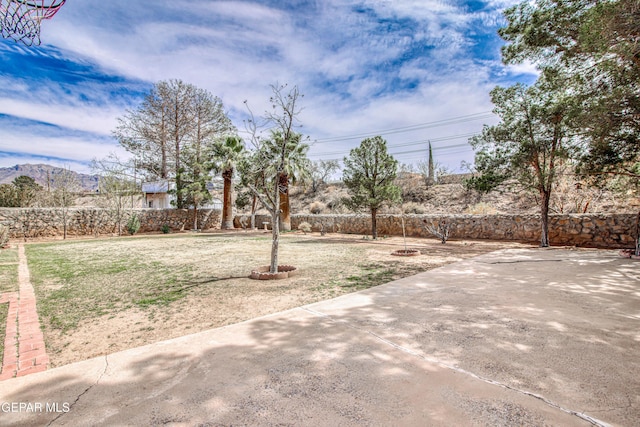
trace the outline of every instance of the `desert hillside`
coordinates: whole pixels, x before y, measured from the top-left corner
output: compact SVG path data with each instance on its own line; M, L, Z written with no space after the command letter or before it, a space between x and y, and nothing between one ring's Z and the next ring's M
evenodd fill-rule
M480 194L474 191L467 190L463 184L464 175L449 175L434 185L427 186L422 176L414 173L403 173L395 182L402 188L403 205L383 208L380 213L457 213L461 214L538 213L538 202L534 194L517 190L515 186L506 184L490 194ZM554 191L551 204L551 213L637 213L640 209L640 200L637 189L597 189L567 178L560 179ZM350 212L341 201L348 196L347 189L340 181L320 185L315 192L308 186L294 186L290 189L292 209L292 213L310 213L325 214ZM46 189L47 181L54 179L63 169L43 164L26 164L0 168L0 184L9 183L21 175L30 176ZM95 191L98 185L98 176L71 172L76 174L82 186L87 193L77 199L76 204L80 206L101 206L100 197ZM132 197L130 206L137 207L144 205L141 198ZM222 200L222 191L216 186L212 196Z
M505 184L496 191L485 195L465 189L463 183L452 179L450 183L427 186L421 177L414 175L398 180L398 184L402 189L404 203L400 206L385 208L381 213L444 213L477 214L512 213L538 213L538 199L531 193L516 190L514 185ZM602 213L611 212L621 213L625 212L634 213L640 211L640 201L635 192L621 192L608 189L598 189L561 180L555 190L551 205L551 213ZM340 200L348 195L347 190L341 182L324 185L314 194L309 188L294 187L291 192L292 213L349 213Z

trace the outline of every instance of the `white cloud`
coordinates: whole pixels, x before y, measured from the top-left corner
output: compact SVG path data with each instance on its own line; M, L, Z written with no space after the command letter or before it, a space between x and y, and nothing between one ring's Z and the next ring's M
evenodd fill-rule
M252 1L157 0L151 8L146 3L115 0L101 4L100 11L93 2L67 2L59 13L43 28L42 41L60 48L65 56L91 64L99 72L152 83L165 79L178 78L206 89L221 97L241 130L245 110L243 101L247 100L257 115L269 107L270 83L298 84L304 94L303 131L316 139L405 126L490 110L488 92L494 85L491 74L500 64L469 57L469 34L477 24L482 31L500 20L500 10L511 0L491 0L481 12L471 13L452 2L442 0L358 1L333 0L314 3L314 10L269 7ZM0 112L103 135L111 134L127 103L123 100L117 105L101 92L106 90L97 83L89 88L97 98L88 104L77 94L54 86L38 99L26 96L27 86L19 90L24 96L14 97L0 96ZM59 156L65 148L72 151L69 157L79 161L90 150L102 151L104 147L72 139L70 145L38 139L33 141L51 156L52 145ZM482 124L468 123L454 128L436 129L418 135L400 134L389 138L390 143L401 143L415 139L478 130ZM11 77L0 75L0 84L11 86ZM360 140L339 144L346 151ZM408 81L415 81L413 86L402 86ZM411 51L425 45L424 51Z
M104 158L114 151L123 156L123 151L113 144L100 140L94 140L89 138L36 135L30 135L26 132L12 132L0 131L0 152L5 153L0 159L6 166L6 158L14 158L31 159L32 164L35 161L42 162L42 157L58 164L71 163L83 165L85 169L92 158Z
M510 65L506 66L506 70L514 74L518 74L534 76L536 77L540 75L540 70L536 66L536 65L529 61L524 61L523 63L514 65Z
M70 129L86 131L109 135L114 130L117 123L117 117L123 114L124 110L114 107L88 107L80 105L74 105L51 103L40 103L24 100L5 98L0 98L0 114L10 115L36 121L52 124Z

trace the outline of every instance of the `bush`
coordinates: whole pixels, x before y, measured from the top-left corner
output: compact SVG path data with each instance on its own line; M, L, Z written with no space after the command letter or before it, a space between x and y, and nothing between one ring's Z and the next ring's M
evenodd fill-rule
M495 208L489 204L481 202L469 207L465 208L465 214L476 214L489 215L496 214L497 212L496 208Z
M163 224L161 228L162 233L165 234L169 234L170 232L170 228L168 224Z
M138 232L141 226L140 220L138 216L134 214L129 219L126 226L127 230L131 236Z
M303 222L298 225L298 230L303 232L305 234L312 231L312 228L310 224L306 222Z
M309 207L310 212L313 214L320 214L326 209L326 205L323 203L318 201L314 201Z
M9 239L9 229L8 227L1 224L0 225L0 248L4 248L7 244Z
M414 202L410 202L405 204L402 206L403 213L408 214L424 214L425 210L424 206Z

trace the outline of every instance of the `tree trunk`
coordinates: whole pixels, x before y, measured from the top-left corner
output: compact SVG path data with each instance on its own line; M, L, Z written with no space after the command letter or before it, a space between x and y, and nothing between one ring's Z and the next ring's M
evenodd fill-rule
M286 231L291 231L290 205L289 198L288 188L289 180L288 175L283 173L279 175L280 202L279 204L281 212L280 217L280 226L281 230Z
M635 251L636 256L640 256L640 212L638 212L638 217L636 220L636 253Z
M252 201L251 214L251 228L252 230L256 229L255 217L256 213L257 205L257 200L258 200L255 194L254 193Z
M231 190L232 188L232 181L233 169L226 169L222 174L224 180L223 199L222 221L221 228L224 229L234 229L233 218L233 211Z
M280 203L280 193L277 182L274 194L275 197L274 206L272 213L272 248L271 252L270 273L278 273L278 261L279 239L279 233L280 211L279 207Z
M541 240L540 247L549 247L549 242L548 219L550 198L551 192L544 190L540 190L541 202Z
M197 208L197 204L194 204L194 230L197 230L198 228L197 215L198 213Z
M371 208L371 212L372 230L372 237L374 240L377 239L377 221L376 223L377 217L377 209L375 208Z

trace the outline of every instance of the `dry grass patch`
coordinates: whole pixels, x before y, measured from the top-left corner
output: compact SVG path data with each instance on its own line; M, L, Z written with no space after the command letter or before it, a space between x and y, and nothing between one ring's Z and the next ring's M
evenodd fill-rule
M402 247L402 239L394 238L377 241L363 240L355 236L286 234L281 237L280 263L298 266L299 274L289 279L277 281L255 281L248 278L251 268L269 264L271 239L269 234L233 233L227 234L176 235L76 241L27 245L27 254L47 348L52 364L56 366L153 342L238 322L378 285L470 256L513 245L496 243L474 243L453 242L443 245L432 239L411 239L410 243L426 255L409 259L392 258L391 252Z

